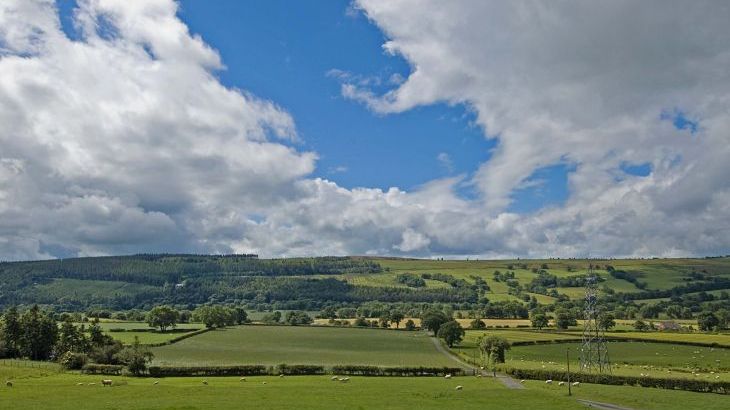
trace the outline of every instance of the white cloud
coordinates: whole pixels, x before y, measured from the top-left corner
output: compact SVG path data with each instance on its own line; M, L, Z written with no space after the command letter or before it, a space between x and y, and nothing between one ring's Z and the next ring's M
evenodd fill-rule
M0 2L0 259L17 259L156 251L257 252L263 255L375 254L525 256L716 254L730 249L729 105L727 9L709 10L700 2L690 9L619 2L588 6L565 3L471 2L363 2L359 4L390 38L385 50L406 56L415 70L386 95L374 94L370 77L332 71L343 83L343 93L384 114L442 101L470 105L490 135L499 137L499 147L471 180L457 177L432 181L415 190L345 189L330 181L311 177L318 157L314 152L300 152L286 144L298 138L292 117L272 102L222 85L213 73L224 66L217 53L178 19L173 1L81 0L76 19L82 38L72 41L63 32L52 0ZM510 194L538 168L558 162L574 163L577 169L569 177L570 198L563 207L546 209L528 216L505 212ZM701 129L695 134L676 129L659 114L676 108L699 120ZM614 178L621 163L652 163L652 173L646 177ZM465 183L477 186L483 197L468 201L454 192Z

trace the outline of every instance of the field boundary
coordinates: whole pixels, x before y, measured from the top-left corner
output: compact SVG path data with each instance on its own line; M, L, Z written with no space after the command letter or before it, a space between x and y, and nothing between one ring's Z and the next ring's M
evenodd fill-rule
M213 328L205 328L186 333L182 335L169 340L164 342L144 344L144 346L151 347L160 347L174 344L183 340L214 330Z
M661 388L671 390L682 390L703 393L715 393L725 395L730 394L730 382L720 381L713 381L686 379L660 378L627 376L622 376L607 374L590 374L575 372L570 372L570 381L594 384L636 386L654 388ZM505 369L506 373L518 379L568 381L568 373L564 371L554 370L510 368Z
M149 366L147 375L158 378L167 377L195 377L206 376L210 377L225 376L250 376L273 375L336 375L392 377L427 377L451 375L466 375L466 370L460 367L436 367L418 366L412 367L357 365L337 365L333 366L311 365L294 365L280 364L275 366L257 365L213 366Z

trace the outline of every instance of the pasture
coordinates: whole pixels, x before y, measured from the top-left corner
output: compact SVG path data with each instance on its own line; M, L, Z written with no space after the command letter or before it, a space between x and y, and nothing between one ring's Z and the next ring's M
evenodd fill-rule
M257 408L274 409L408 409L417 408L426 410L450 408L469 409L494 409L516 407L534 409L557 410L586 409L575 399L580 398L600 401L647 410L685 410L688 403L705 410L718 410L727 408L727 396L622 386L583 385L573 389L574 397L568 397L564 387L528 381L525 390L510 390L491 378L459 377L448 380L427 377L419 378L352 377L349 383L332 382L328 376L248 377L244 383L237 377L207 378L208 385L203 385L201 378L167 378L159 380L157 385L147 378L110 377L113 382L112 387L101 387L101 377L66 373L43 372L36 369L21 371L0 365L0 380L13 380L13 388L0 387L0 407L24 410L52 408L60 410L113 409L168 409L172 410L221 409ZM455 390L456 385L462 385L464 390Z
M411 332L390 330L325 327L264 326L251 325L216 330L192 337L171 345L154 348L155 359L153 364L161 366L188 366L254 364L273 365L282 364L312 364L328 366L342 364L359 364L385 366L455 366L452 360L436 350L431 339L424 332Z
M669 368L697 368L710 369L718 371L730 371L730 349L702 347L661 343L637 342L607 342L610 359L613 364L646 365ZM513 346L506 356L508 361L521 361L546 362L551 361L564 366L566 355L566 349L570 347L572 354L571 360L578 369L578 356L580 349L580 343L557 343L527 346Z
M23 410L52 408L60 410L113 409L158 409L175 410L260 408L271 409L408 409L441 410L446 408L483 409L520 408L554 410L586 409L575 398L595 400L646 410L685 410L688 403L704 410L719 410L727 408L727 396L623 386L584 385L573 389L574 397L567 396L565 387L528 381L524 390L510 390L491 378L459 377L448 380L441 378L410 378L352 377L349 383L332 382L328 376L249 377L242 383L238 377L208 378L208 385L204 385L201 378L161 378L156 386L150 378L108 377L114 381L112 387L101 387L101 377L66 373L45 372L35 369L8 368L0 364L0 380L13 380L13 387L0 386L0 408ZM462 390L455 390L456 385L464 386Z
M177 324L176 329L162 333L151 328L144 322L103 321L98 324L104 332L113 338L120 341L124 344L132 344L136 336L142 344L153 344L164 343L190 332L204 328L204 325L200 323L183 323ZM83 324L88 327L88 322ZM124 330L122 331L114 331L116 330Z

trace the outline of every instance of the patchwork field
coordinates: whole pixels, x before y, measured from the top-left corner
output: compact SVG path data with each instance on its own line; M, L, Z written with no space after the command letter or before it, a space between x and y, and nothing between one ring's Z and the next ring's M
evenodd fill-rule
M234 327L205 333L174 344L153 349L156 365L195 366L212 365L259 364L269 365L286 364L316 364L320 365L361 364L385 366L454 366L454 362L436 350L431 339L422 332L410 332L389 330L322 327L263 326L255 325Z

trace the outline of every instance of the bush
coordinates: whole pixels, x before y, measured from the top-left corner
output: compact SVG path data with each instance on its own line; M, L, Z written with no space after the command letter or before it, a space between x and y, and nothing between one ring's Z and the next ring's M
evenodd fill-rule
M88 363L89 359L87 355L82 353L69 352L63 354L59 360L62 367L68 370L80 370Z
M148 372L151 377L179 377L202 376L212 377L215 376L248 376L265 375L269 374L267 367L262 365L241 365L237 366L217 366L179 367L166 367L152 366L148 367Z
M384 367L361 365L341 365L332 367L333 374L347 375L368 376L443 376L447 374L459 375L464 371L460 368L436 367Z
M277 366L278 374L293 375L321 375L326 374L325 366L315 365L293 365L281 364Z
M82 367L82 373L88 374L109 375L121 375L124 366L120 365L94 364L87 364Z

